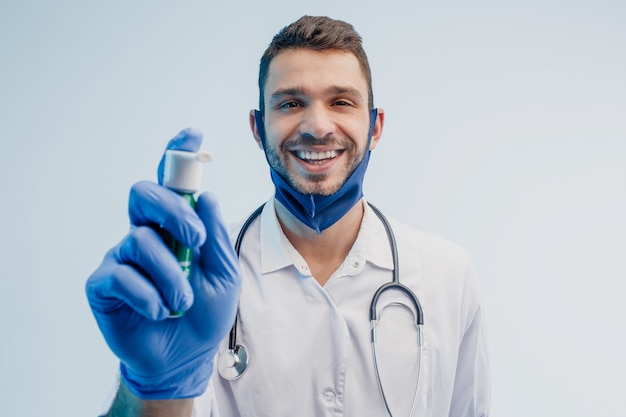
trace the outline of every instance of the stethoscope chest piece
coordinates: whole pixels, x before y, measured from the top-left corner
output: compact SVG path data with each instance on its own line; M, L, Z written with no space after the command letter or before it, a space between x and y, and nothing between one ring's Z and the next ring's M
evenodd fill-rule
M241 345L236 345L235 349L229 349L219 354L218 361L218 372L225 380L234 380L239 378L243 374L247 367L248 363L248 357L246 349Z

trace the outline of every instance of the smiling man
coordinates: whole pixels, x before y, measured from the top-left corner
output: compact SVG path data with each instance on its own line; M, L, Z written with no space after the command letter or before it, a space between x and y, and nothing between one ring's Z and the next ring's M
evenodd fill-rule
M158 184L144 181L133 186L129 208L133 229L107 256L87 282L88 299L106 341L120 360L121 382L109 416L487 416L489 411L489 376L482 308L471 263L463 248L389 219L364 200L362 186L370 155L382 136L385 112L374 107L370 67L359 36L348 23L323 17L304 17L278 32L261 59L259 78L259 110L250 111L249 120L254 139L265 154L277 193L229 237L212 196L200 194L195 212L178 196ZM194 252L194 262L187 282L157 230L161 226ZM201 133L189 128L170 141L168 148L195 151L201 144ZM185 311L181 318L168 318L170 311ZM230 243L236 241L238 256Z
M264 87L265 114L267 141L262 141L252 113L251 120L255 136L261 148L265 150L270 166L300 193L307 194L331 195L337 192L362 159L368 147L370 104L368 100L368 83L354 54L338 50L320 51L305 49L284 51L272 60ZM382 132L383 112L379 109L375 132L370 149L374 148Z

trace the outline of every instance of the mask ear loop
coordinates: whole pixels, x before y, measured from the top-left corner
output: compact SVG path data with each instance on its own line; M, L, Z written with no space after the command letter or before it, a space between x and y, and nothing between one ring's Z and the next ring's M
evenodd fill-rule
M265 148L265 143L266 139L264 121L263 115L261 111L259 110L254 110L254 115L256 126L263 148Z

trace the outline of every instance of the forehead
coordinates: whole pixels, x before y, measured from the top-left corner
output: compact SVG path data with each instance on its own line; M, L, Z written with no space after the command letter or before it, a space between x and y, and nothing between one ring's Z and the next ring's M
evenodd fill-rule
M277 90L289 88L298 88L310 91L324 90L332 86L344 87L359 90L363 96L367 98L367 83L365 75L355 55L350 52L335 50L316 51L309 49L288 49L282 51L273 58L268 69L268 75L265 88L265 96L270 95Z

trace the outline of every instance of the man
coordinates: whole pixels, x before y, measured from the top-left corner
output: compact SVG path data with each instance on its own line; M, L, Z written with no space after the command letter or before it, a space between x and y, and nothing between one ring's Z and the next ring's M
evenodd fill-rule
M242 234L239 262L211 195L200 195L195 213L179 196L156 184L141 181L132 188L129 205L132 231L109 253L87 283L88 298L106 341L120 359L121 383L109 416L198 416L488 416L489 381L482 312L471 265L465 251L451 243L392 221L388 233L385 218L363 200L361 188L370 154L382 136L385 112L374 108L369 65L358 34L349 24L323 17L304 17L278 32L262 58L259 77L260 109L249 114L254 138L265 153L277 192ZM157 229L163 228L181 243L196 250L188 282ZM372 309L379 325L376 345L371 340L369 307L376 290L391 281L395 270L403 287L384 292ZM171 141L167 148L194 151L200 146L201 134L188 128ZM247 355L236 363L232 344L243 345ZM230 341L225 338L236 316L238 320ZM171 310L186 312L178 319L167 318ZM417 333L419 319L423 310L424 335ZM224 377L216 371L224 364ZM413 292L420 301L410 300Z

